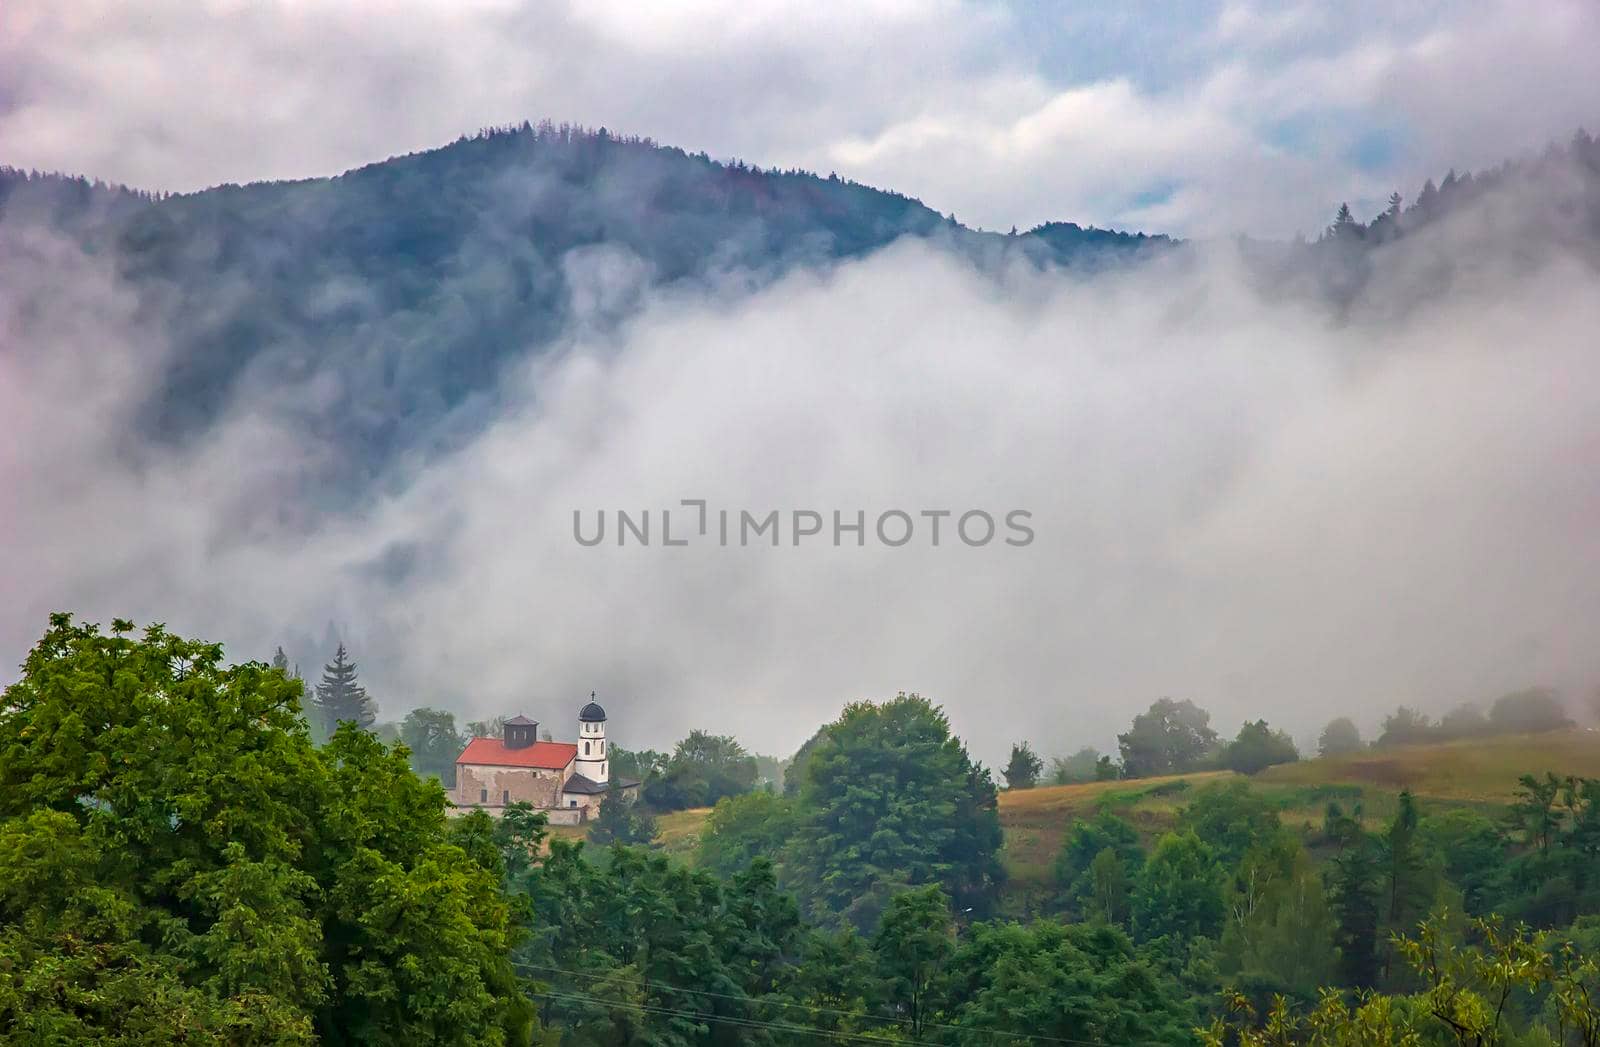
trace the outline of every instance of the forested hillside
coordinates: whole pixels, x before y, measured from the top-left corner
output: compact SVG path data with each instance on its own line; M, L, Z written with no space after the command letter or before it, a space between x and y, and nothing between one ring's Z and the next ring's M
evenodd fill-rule
M837 178L719 161L641 139L544 123L484 131L441 148L375 163L333 178L224 187L164 197L67 177L0 169L0 272L10 285L15 337L47 342L62 319L49 305L64 281L96 278L132 300L128 338L138 341L156 377L137 422L143 434L174 442L197 434L252 389L271 389L291 425L329 450L330 464L310 484L317 500L345 498L407 451L449 446L491 418L506 366L610 329L653 291L673 288L737 295L796 268L863 256L906 235L936 243L995 273L1011 262L1094 270L1167 251L1174 240L1052 222L1018 235L973 230L911 198ZM1366 294L1380 311L1399 307L1368 286L1374 253L1417 238L1449 216L1474 216L1454 224L1451 238L1417 249L1425 285L1443 286L1479 256L1544 255L1556 244L1591 252L1600 219L1600 147L1582 132L1569 144L1477 176L1450 174L1364 223L1346 207L1312 244L1247 243L1257 281L1268 289L1349 303ZM69 267L62 248L84 251Z
M451 426L470 429L484 420L506 364L546 351L563 332L602 330L631 311L649 289L686 286L722 294L761 285L796 267L861 256L906 235L935 240L991 266L1013 255L1041 265L1096 266L1170 241L1057 223L1020 237L976 232L908 197L828 176L724 163L646 140L548 124L488 130L441 148L375 163L334 178L225 187L161 198L79 179L0 171L0 272L46 263L41 234L56 231L114 269L116 280L139 298L139 320L153 341L171 346L153 355L164 376L141 421L148 432L174 440L202 430L249 384L305 383L302 425L335 447L356 477L378 472L400 451L450 439ZM313 392L319 375L336 388L332 396ZM50 315L31 318L41 338Z

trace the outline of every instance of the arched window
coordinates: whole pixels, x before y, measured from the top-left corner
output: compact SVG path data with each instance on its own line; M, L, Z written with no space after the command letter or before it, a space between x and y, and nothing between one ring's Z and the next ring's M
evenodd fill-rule
M503 805L509 805L510 801L509 794L509 790L503 790Z
M487 788L482 788L480 791L480 803L486 804L488 795Z
M586 756L590 755L591 749L591 744L589 741L585 741L584 746L584 753Z

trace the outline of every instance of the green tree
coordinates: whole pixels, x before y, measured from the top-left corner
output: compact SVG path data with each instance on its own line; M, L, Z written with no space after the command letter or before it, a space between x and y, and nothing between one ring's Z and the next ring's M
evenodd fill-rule
M733 737L717 736L701 730L694 730L679 743L660 774L647 782L643 789L644 799L657 810L668 811L713 805L723 797L744 794L754 788L758 775L757 763Z
M999 857L1001 837L995 788L986 770L972 763L960 740L951 735L945 714L923 698L903 694L886 703L854 702L824 733L809 759L797 804L797 828L784 862L802 896L826 919L841 916L862 928L873 927L888 897L903 887L939 883L962 909L986 907L1004 876Z
M171 1042L525 1042L528 1012L507 960L515 932L497 877L458 844L446 819L444 793L369 735L347 724L319 751L299 714L300 684L259 662L225 667L220 646L182 639L152 625L135 639L131 622L115 621L109 634L57 614L0 703L0 1023L24 1039Z
M1421 744L1436 740L1437 728L1427 716L1407 706L1399 706L1395 713L1385 718L1382 732L1375 743L1377 747Z
M599 814L589 829L588 838L592 843L599 845L617 844L646 845L654 841L659 831L655 819L641 804L618 793L610 793L602 801Z
M1145 862L1137 831L1129 822L1103 809L1094 820L1076 820L1064 839L1054 867L1055 881L1072 911L1087 919L1097 911L1118 923L1125 922L1127 915L1126 905L1108 907L1109 896L1101 892L1112 890L1106 878L1118 875L1100 855L1108 851L1115 855L1122 878L1136 877ZM1095 870L1097 860L1100 864L1098 875Z
M1318 751L1321 756L1333 756L1362 750L1363 744L1359 730L1353 721L1347 717L1339 717L1329 722L1323 730L1319 738Z
M1482 710L1474 703L1462 703L1441 717L1438 727L1438 733L1441 738L1449 739L1475 737L1487 733L1490 729L1490 725Z
M1132 903L1133 921L1136 934L1142 941L1169 935L1181 942L1200 937L1215 938L1221 929L1224 913L1224 874L1212 850L1191 831L1166 834L1160 839L1142 870Z
M864 1040L866 1033L877 1033L885 1028L885 1019L873 1013L873 1006L886 994L877 973L876 959L867 942L850 927L836 932L811 929L801 941L797 962L783 972L778 989L780 1001L771 1018L791 1024L802 1022L821 1030L818 1037L795 1035L795 1042L805 1044Z
M1285 835L1252 849L1239 864L1227 894L1227 913L1219 947L1219 968L1238 983L1268 988L1272 993L1286 993L1303 1002L1314 1002L1319 988L1331 984L1337 972L1336 923L1321 878L1299 842Z
M1494 701L1489 713L1490 724L1500 733L1532 733L1570 728L1573 724L1557 692L1548 688L1531 688L1526 690L1505 695Z
M665 771L668 755L651 749L631 750L612 744L608 749L611 777L616 778L625 778L647 783Z
M1180 984L1136 950L1124 931L1105 923L1064 925L1050 920L1025 924L995 922L975 925L950 960L942 989L955 1030L949 1042L974 1046L1036 1039L1041 1042L1154 1045L1191 1043L1195 1015Z
M791 799L798 796L806 775L809 758L821 740L828 727L824 725L815 732L795 753L785 765L784 774L783 794Z
M1399 794L1397 812L1384 835L1381 852L1381 869L1385 899L1384 922L1391 932L1408 933L1427 913L1438 890L1437 877L1424 853L1419 835L1419 813L1413 796L1407 789Z
M1179 813L1178 828L1193 832L1214 851L1222 865L1232 868L1252 849L1270 844L1285 833L1277 807L1242 781L1212 783L1197 791L1192 799Z
M499 738L503 736L504 717L497 715L481 721L469 721L466 726L467 734L472 738Z
M1008 764L1002 773L1009 789L1028 789L1034 787L1043 768L1042 760L1036 755L1026 741L1013 744Z
M1285 732L1272 730L1263 719L1244 724L1236 738L1224 748L1222 762L1226 768L1252 776L1271 766L1299 761L1299 754L1293 742Z
M1328 231L1329 237L1337 241L1350 241L1359 239L1364 229L1361 223L1354 218L1348 203L1341 203L1334 220Z
M1377 846L1363 833L1358 833L1330 863L1329 894L1338 927L1336 939L1340 955L1340 984L1357 988L1370 988L1377 983L1379 967L1378 935L1381 913L1381 895Z
M1548 771L1543 780L1531 775L1520 775L1518 795L1510 807L1509 816L1512 824L1522 832L1524 841L1542 855L1548 853L1559 832L1562 814L1557 804L1565 781Z
M454 789L456 782L455 761L466 745L466 740L456 728L454 715L447 711L428 708L418 708L409 712L399 726L399 738L409 751L412 765L419 775L437 777L447 789Z
M946 962L955 949L955 935L949 899L936 883L900 892L891 899L873 939L873 948L879 972L897 1012L906 1016L910 1037L919 1038L937 1005L932 998L934 987Z
M1130 778L1149 777L1193 770L1216 749L1217 733L1209 727L1210 714L1190 701L1164 698L1152 704L1148 711L1136 717L1129 731L1118 736L1124 776Z
M1053 783L1059 785L1093 781L1097 780L1096 769L1102 755L1092 747L1083 747L1067 758L1056 757L1052 759L1051 779Z
M351 722L363 729L370 729L376 721L376 704L357 681L357 665L349 661L345 647L341 642L337 648L333 662L325 666L322 680L315 688L314 703L325 731L330 738L340 723Z
M1507 845L1497 823L1478 811L1456 808L1429 815L1421 819L1418 835L1424 853L1442 857L1444 876L1461 890L1464 908L1469 915L1478 916L1487 915L1504 892L1508 857Z
M536 932L517 954L519 969L542 984L545 1025L559 1027L563 1044L734 1044L766 1000L777 1002L789 975L787 960L796 954L801 932L795 901L778 889L771 863L761 860L727 881L641 848L614 846L603 863L586 860L584 844L552 837L546 859L532 869L524 882ZM737 1024L733 1027L693 1016L710 1015Z
M1091 862L1087 871L1087 890L1081 893L1080 904L1087 919L1126 926L1130 915L1128 862L1114 847L1106 847L1099 852Z
M520 885L542 852L548 833L548 815L523 800L505 806L499 818L493 820L492 842L500 854L506 882L510 885Z
M725 877L731 876L759 857L776 860L795 830L794 802L784 797L762 790L741 796L724 798L713 808L700 835L697 854L697 866Z

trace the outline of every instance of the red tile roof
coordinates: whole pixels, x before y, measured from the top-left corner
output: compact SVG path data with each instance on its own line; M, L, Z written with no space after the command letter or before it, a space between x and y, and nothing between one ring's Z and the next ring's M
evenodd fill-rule
M456 764L467 764L533 768L559 770L564 768L576 758L577 744L542 741L520 748L508 748L500 738L474 738L456 760Z

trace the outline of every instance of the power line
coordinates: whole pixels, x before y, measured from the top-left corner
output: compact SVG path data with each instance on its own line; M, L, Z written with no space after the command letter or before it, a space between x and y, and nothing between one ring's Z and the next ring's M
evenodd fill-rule
M636 979L637 984L674 992L688 993L747 1004L757 1004L804 1009L816 1014L829 1014L904 1026L907 1020L876 1015L872 1015L804 1003L761 999L745 995L732 994L692 988L646 979ZM1041 1043L1051 1043L1084 1047L1105 1047L1103 1041L1057 1037L1034 1033L1027 1033L933 1022L924 1022L925 1028L975 1033ZM543 971L590 979L605 974L597 971L583 971L515 961L512 966L522 969ZM812 1029L825 1034L831 1034L829 1030Z

